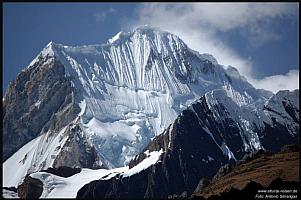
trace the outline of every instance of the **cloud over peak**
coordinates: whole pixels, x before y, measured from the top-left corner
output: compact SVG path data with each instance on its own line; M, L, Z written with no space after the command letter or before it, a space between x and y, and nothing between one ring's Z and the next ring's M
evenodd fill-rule
M265 77L262 79L253 79L249 81L257 88L262 88L274 92L272 93L277 93L277 91L282 90L293 90L297 88L299 88L299 69L297 70L289 70L286 74L280 75L276 75Z
M175 34L182 38L191 48L202 53L209 53L215 56L220 64L227 66L229 65L234 66L256 87L270 90L274 92L280 89L291 89L298 88L297 80L299 79L298 70L290 70L287 74L281 75L274 75L260 80L253 76L254 67L251 60L243 57L232 47L228 46L221 36L225 32L236 31L241 34L241 37L245 39L245 44L253 48L258 48L262 45L279 39L280 35L270 28L273 23L279 19L283 18L296 17L299 11L297 4L287 3L175 3L146 3L139 6L136 12L138 18L128 23L132 26L139 26L143 24L148 24L166 30ZM278 84L270 85L266 84L269 80Z
M96 21L98 22L102 22L106 20L109 15L116 13L116 10L114 8L110 8L104 11L94 13L93 16L94 16Z

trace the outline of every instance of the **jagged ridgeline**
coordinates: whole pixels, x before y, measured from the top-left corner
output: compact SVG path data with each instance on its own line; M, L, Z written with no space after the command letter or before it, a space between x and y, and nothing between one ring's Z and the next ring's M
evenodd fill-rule
M16 186L27 174L53 167L57 168L61 166L109 170L130 165L130 169L120 168L116 174L129 178L121 179L114 178L107 181L111 184L113 179L117 182L116 195L122 196L123 186L119 186L119 180L131 180L128 184L134 184L132 177L137 177L137 183L146 178L148 185L141 184L142 189L138 196L163 197L172 193L191 192L193 185L198 183L200 176L212 176L221 165L241 158L245 153L263 149L278 151L282 145L295 142L299 132L299 91L282 91L274 95L268 91L255 89L234 67L220 65L212 55L201 54L191 49L177 36L167 32L146 26L138 28L131 32L120 32L105 44L73 47L50 42L42 51L17 77L10 85L3 100L3 170L4 186ZM171 184L170 188L162 186L158 182ZM185 184L182 192L175 189L179 186ZM103 194L111 198L111 193L107 190ZM159 187L164 190L158 194ZM123 191L130 195L132 191Z

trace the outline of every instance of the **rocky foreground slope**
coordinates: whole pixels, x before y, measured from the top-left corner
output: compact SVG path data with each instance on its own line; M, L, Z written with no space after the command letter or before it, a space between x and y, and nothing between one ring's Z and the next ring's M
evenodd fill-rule
M236 195L247 197L251 199L255 199L255 195L258 194L258 189L284 189L286 190L293 189L297 190L300 184L299 173L299 150L298 146L285 146L280 153L270 153L262 151L252 155L246 156L234 166L227 165L220 169L219 171L212 180L208 180L202 179L193 194L194 199L220 199ZM291 192L282 192L277 195L298 195ZM276 195L272 193L268 193L268 195Z

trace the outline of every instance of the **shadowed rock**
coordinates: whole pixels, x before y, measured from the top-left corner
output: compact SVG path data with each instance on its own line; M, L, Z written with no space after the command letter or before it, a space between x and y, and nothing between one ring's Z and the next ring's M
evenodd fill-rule
M42 170L42 172L47 172L58 176L65 177L69 177L73 175L81 172L81 168L73 168L65 166L61 166L57 168L49 168L46 170Z
M17 189L18 195L20 198L25 199L36 199L40 197L43 191L43 183L39 179L33 178L28 175L27 175L22 183L22 184L19 185Z

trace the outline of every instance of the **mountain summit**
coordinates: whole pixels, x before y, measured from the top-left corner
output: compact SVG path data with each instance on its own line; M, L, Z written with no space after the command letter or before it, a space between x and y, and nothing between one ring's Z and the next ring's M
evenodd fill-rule
M242 110L239 123L241 123L243 143L246 152L263 148L257 133L252 127L253 123L247 112L251 110L255 112L263 107L265 102L272 96L271 92L256 89L234 68L221 66L212 55L202 54L192 50L176 35L146 26L127 33L120 32L105 44L72 47L50 42L32 62L27 68L22 71L9 87L3 101L3 140L4 178L8 185L16 185L22 177L29 173L52 167L63 166L93 168L105 168L109 169L128 165L132 158L143 150L154 138L162 133L176 119L178 115L192 103L206 94L207 99L217 106L219 101L224 101L226 97L232 101L225 101L226 105L231 107L231 111ZM211 91L220 91L211 96Z

